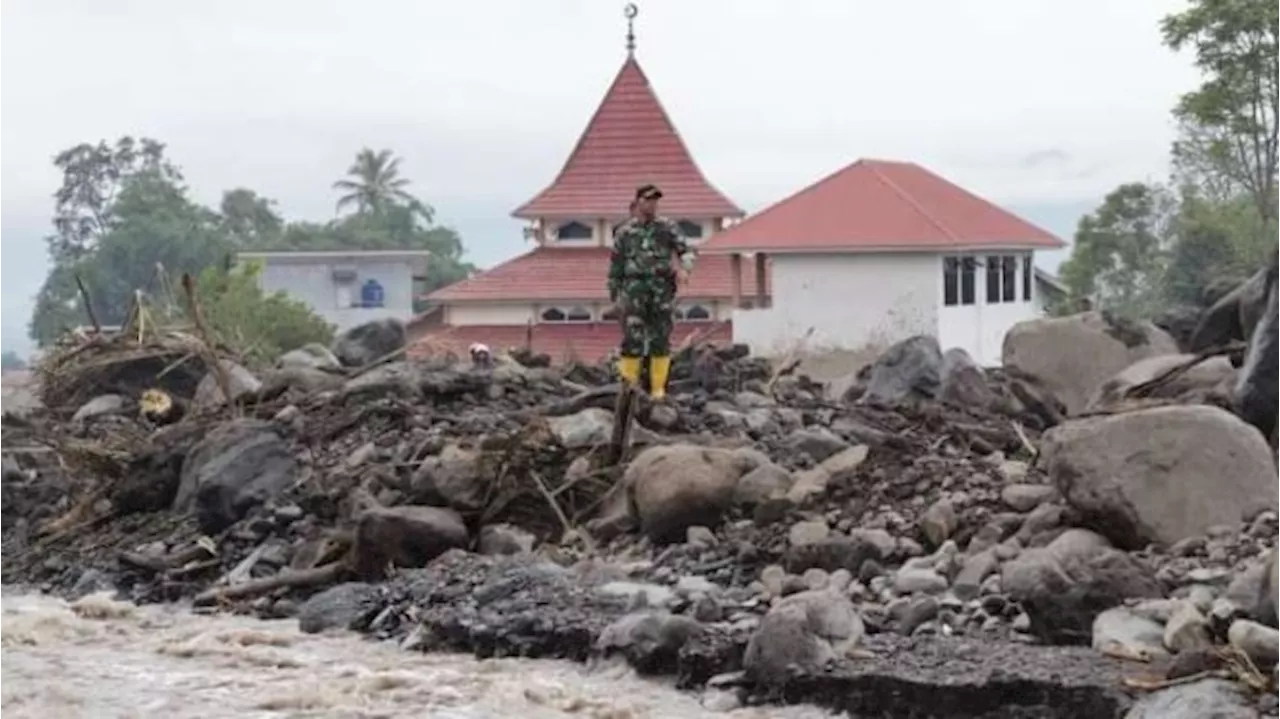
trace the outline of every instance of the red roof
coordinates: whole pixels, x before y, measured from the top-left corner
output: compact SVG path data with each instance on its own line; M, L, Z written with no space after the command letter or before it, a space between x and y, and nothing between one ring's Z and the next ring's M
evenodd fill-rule
M482 342L496 351L524 347L531 337L531 347L534 352L547 354L557 364L575 360L590 363L601 362L620 345L622 331L616 322L594 322L577 324L492 325L447 326L427 335L413 344L408 351L410 358L419 358L448 351L464 357L472 342ZM732 343L732 328L729 322L678 322L671 336L672 347L678 347L695 334L698 341L723 346Z
M537 248L475 276L440 289L428 295L428 300L440 302L475 301L600 300L608 300L607 279L610 256L609 248L567 248L550 246ZM691 274L689 286L680 290L680 296L692 299L730 298L733 292L731 259L726 255L711 254L699 257ZM742 266L742 290L744 297L755 293L754 264L743 261ZM769 290L769 272L766 272L766 294Z
M710 238L704 247L709 251L821 252L895 251L996 248L1054 249L1066 246L1060 239L913 163L867 160L856 162Z
M741 217L744 212L705 179L650 86L649 81L634 58L628 57L561 171L552 184L512 214L521 218L555 217L622 218L628 215L627 209L637 187L651 182L663 190L662 213L678 218Z

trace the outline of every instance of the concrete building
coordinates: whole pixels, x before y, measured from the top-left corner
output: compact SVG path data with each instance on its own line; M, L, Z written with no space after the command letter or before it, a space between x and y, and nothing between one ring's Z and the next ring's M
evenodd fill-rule
M917 165L904 162L859 160L711 238L703 249L706 254L728 254L732 269L750 261L760 275L767 260L772 280L771 303L742 304L743 287L733 287L733 338L765 356L782 354L812 328L807 353L873 351L915 334L934 334L944 348L962 347L981 364L998 366L1004 335L1014 324L1043 313L1036 297L1034 251L1062 247L1059 239Z
M425 274L430 253L425 251L379 250L375 251L267 251L238 253L238 260L261 263L260 285L264 292L272 293L278 291L306 304L340 331L371 320L394 318L407 322L414 318L415 286Z

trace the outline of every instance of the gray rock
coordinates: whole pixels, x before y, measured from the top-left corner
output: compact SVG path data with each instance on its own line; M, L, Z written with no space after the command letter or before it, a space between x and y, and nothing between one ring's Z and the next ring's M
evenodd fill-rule
M1179 601L1164 628L1163 640L1166 647L1175 652L1189 652L1212 647L1212 637L1208 620L1194 605L1185 601Z
M936 397L940 388L943 359L937 340L933 336L919 335L896 343L883 353L871 366L863 399L865 401L891 406L909 399L931 399Z
M1168 656L1163 643L1163 627L1156 621L1139 615L1124 607L1115 607L1102 612L1095 618L1092 629L1092 645L1095 650L1107 651L1124 656L1135 658L1157 659Z
M788 536L790 547L800 547L818 543L830 536L830 528L823 519L796 522L789 531Z
M941 604L934 596L918 596L908 600L899 619L898 631L905 636L910 636L918 628L925 623L934 619L938 615Z
M93 594L105 592L115 592L116 588L110 576L101 570L90 568L82 572L69 592L69 598L78 599Z
M894 577L894 589L898 592L904 594L914 594L918 593L933 594L939 594L945 592L948 588L947 579L932 569L921 567L915 567L907 565L899 569Z
M861 640L865 632L863 621L849 599L832 591L805 591L784 598L771 608L749 641L743 659L743 665L749 680L768 686L777 686L786 682L794 671L813 672L823 668L830 660L846 656Z
M245 516L249 510L278 495L297 481L301 472L296 457L270 423L251 419L238 419L218 425L193 447L183 462L174 507L177 511L194 511L202 530L208 533L220 531Z
M626 581L615 581L600 585L596 591L602 595L622 598L627 600L629 604L643 607L660 608L669 605L676 599L676 594L669 588L657 584Z
M1070 421L1053 429L1044 436L1041 449L1048 472L1067 501L1119 547L1137 549L1151 543L1170 545L1189 537L1204 535L1213 525L1237 525L1245 518L1278 506L1273 455L1263 437L1227 411L1207 406L1169 406ZM1203 477L1215 477L1212 483L1203 482Z
M1245 619L1240 619L1232 623L1228 631L1228 640L1231 645L1248 655L1255 665L1261 669L1274 668L1280 660L1280 632L1275 628Z
M608 626L600 633L595 645L596 652L603 656L620 654L639 671L646 673L655 672L674 667L675 661L682 647L691 639L703 633L704 629L699 623L689 618L658 611L643 611L625 615Z
M450 444L438 454L423 461L410 480L409 495L416 502L448 506L464 513L478 511L483 508L492 476L480 452Z
M421 383L423 374L419 368L407 362L392 362L375 367L346 381L342 386L341 393L344 397L361 397L367 395L387 396L392 395L408 398L419 398L422 393Z
M883 546L877 543L874 538L856 534L848 536L832 536L822 540L808 544L789 547L783 558L783 562L787 569L797 573L816 567L831 572L840 569L845 569L852 573L859 573L866 561L882 561L887 555Z
M938 398L945 402L959 407L984 408L991 406L996 400L996 395L988 385L985 373L965 350L958 348L951 348L943 354L940 374L941 378Z
M1250 703L1248 698L1234 682L1218 679L1208 679L1191 683L1178 685L1141 696L1126 715L1124 719L1256 719L1259 715Z
M72 416L72 422L82 421L101 416L122 413L126 408L128 401L126 397L116 394L103 394L92 399L80 407Z
M367 510L360 515L357 524L354 554L357 573L363 578L371 579L383 577L388 565L412 568L421 567L449 549L466 548L469 542L468 532L462 518L452 510L440 507L406 505L394 507L377 507Z
M807 454L815 461L819 463L848 448L849 444L826 429L820 428L804 429L793 433L787 443L788 451Z
M309 343L301 347L285 353L279 357L276 364L280 368L296 367L323 370L338 370L342 368L341 363L329 348L317 343Z
M381 608L380 593L378 587L365 583L348 582L329 588L309 598L301 607L298 614L299 628L303 633L316 633L332 629L358 630L367 624Z
M1054 487L1046 485L1024 484L1018 483L1005 486L1001 491L1001 498L1004 503L1014 510L1020 512L1028 512L1045 503L1057 499L1058 493Z
M954 580L952 589L958 598L967 601L975 598L979 595L982 582L999 569L999 561L993 549L988 549L977 553L965 559L962 568Z
M651 447L642 451L627 467L622 480L629 491L632 505L643 532L652 539L659 541L682 541L689 526L711 526L717 525L732 502L739 479L754 465L746 458L729 451L684 444Z
M1045 547L1025 550L1015 559L1004 565L1001 579L1004 591L1021 604L1030 618L1032 632L1046 641L1057 643L1084 643L1091 639L1093 621L1102 610L1121 605L1126 599L1163 596L1160 587L1150 569L1128 554L1112 548L1105 538L1087 530L1069 529Z
M747 508L755 507L769 500L785 497L793 482L791 473L771 462L765 462L742 477L735 487L733 501L735 505Z
M406 346L406 332L403 322L390 318L370 322L349 329L339 335L335 340L332 348L333 354L345 367L360 367Z
M852 473L865 461L869 453L869 448L865 445L855 445L828 458L816 467L797 474L794 482L788 493L788 499L799 506L814 497L821 495L832 478L841 475Z
M495 524L482 527L478 535L477 549L481 554L490 555L511 555L531 552L536 541L535 536L521 528L510 524Z
M926 540L932 547L937 547L947 540L956 529L958 524L958 519L953 505L946 499L939 499L930 506L920 518L920 529Z
M561 445L568 449L584 449L610 442L613 425L613 414L605 409L591 407L572 415L550 418L548 424L553 434Z
M1103 383L1093 394L1086 406L1089 411L1101 410L1122 402L1127 391L1134 387L1157 377L1192 360L1195 355L1183 354L1174 354L1146 358L1134 363ZM1227 387L1235 380L1236 372L1227 357L1219 356L1197 363L1185 372L1153 389L1148 397L1177 399L1181 398L1196 399L1195 395L1206 396L1220 387Z
M260 391L263 384L251 371L236 363L221 359L219 363L226 375L233 402ZM201 409L217 407L225 404L226 398L218 381L216 373L210 370L199 383L193 396L193 405Z

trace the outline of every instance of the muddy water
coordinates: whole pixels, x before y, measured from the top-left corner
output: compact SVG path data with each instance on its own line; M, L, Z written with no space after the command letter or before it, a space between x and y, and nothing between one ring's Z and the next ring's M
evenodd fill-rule
M309 636L299 632L294 621L260 621L244 617L192 615L177 607L136 607L95 595L70 604L54 598L4 591L0 624L2 709L10 719L146 719L291 718L396 719L403 717L450 719L583 717L593 719L672 719L699 717L782 717L805 719L830 716L811 707L725 709L726 695L695 696L639 677L617 664L590 673L579 665L552 661L509 659L483 661L460 655L410 653L348 633Z

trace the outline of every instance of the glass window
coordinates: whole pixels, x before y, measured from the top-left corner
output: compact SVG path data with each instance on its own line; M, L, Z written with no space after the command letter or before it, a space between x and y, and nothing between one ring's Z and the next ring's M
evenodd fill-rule
M697 239L703 237L703 226L699 223L694 222L690 220L680 220L677 224L682 234L686 237L692 239Z
M560 226L557 230L557 239L562 240L590 240L594 237L591 228L585 224L577 221L573 221Z
M1002 276L1001 280L1002 286L1002 302L1011 303L1017 301L1017 257L1012 255L1002 257Z
M564 322L566 318L566 314L560 308L552 307L545 310L541 313L541 319L545 322Z
M959 268L960 262L958 258L952 257L944 257L943 262L944 284L944 306L954 306L959 304Z
M1000 289L1001 269L1001 258L998 256L986 256L986 302L989 304L995 304L1000 302L1001 293Z
M1034 271L1032 256L1029 254L1022 257L1023 274L1022 279L1022 299L1029 302L1032 298Z

